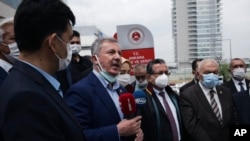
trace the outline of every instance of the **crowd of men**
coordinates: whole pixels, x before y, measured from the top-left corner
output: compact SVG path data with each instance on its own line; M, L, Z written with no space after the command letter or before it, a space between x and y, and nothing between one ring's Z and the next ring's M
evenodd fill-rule
M59 0L23 0L17 9L14 19L8 19L1 22L0 29L0 141L7 141L126 141L229 141L230 133L230 127L234 125L250 125L250 113L247 109L250 105L249 87L250 80L245 78L247 66L242 58L233 58L229 65L232 78L223 84L219 84L219 65L214 59L198 59L193 61L192 66L194 78L191 82L183 86L178 95L169 85L170 71L166 62L160 58L153 59L147 64L135 64L134 68L129 60L122 57L121 47L116 39L107 37L97 38L91 46L91 56L82 57L78 54L81 48L80 34L72 29L75 23L75 16L68 6ZM121 97L138 92L142 93L146 101L134 115L127 115L121 107ZM133 70L135 81L131 82L131 70Z

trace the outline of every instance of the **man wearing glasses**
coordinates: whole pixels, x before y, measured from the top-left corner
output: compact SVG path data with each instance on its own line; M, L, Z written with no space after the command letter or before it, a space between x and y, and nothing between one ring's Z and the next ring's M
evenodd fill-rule
M135 89L135 91L140 90L141 90L145 89L148 83L148 82L146 78L146 73L147 75L146 69L146 65L144 64L138 63L140 64L136 64L134 68L134 72L135 80L132 84Z
M145 141L180 141L182 137L181 134L181 119L178 104L177 95L171 88L168 84L168 78L170 74L167 66L164 60L160 59L154 59L148 63L146 69L147 73L146 77L148 81L147 87L143 90L146 95L147 104L141 109L142 120L141 127L144 133L144 137Z

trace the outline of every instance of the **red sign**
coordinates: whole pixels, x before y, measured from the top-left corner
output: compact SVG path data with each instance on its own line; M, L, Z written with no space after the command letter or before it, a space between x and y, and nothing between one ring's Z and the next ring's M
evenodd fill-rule
M134 68L135 64L142 63L142 64L146 64L152 60L153 58L154 60L154 48L143 48L145 49L140 49L126 50L122 50L122 56L127 59L129 59L132 65L132 68Z

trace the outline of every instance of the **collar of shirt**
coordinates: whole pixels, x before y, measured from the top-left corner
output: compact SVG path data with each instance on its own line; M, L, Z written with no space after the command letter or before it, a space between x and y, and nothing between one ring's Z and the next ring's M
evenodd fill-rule
M243 87L246 86L245 78L241 81L235 80L233 77L232 79L234 83L236 87L237 85L238 87L240 81L241 83L242 81Z
M0 67L2 67L6 72L10 72L8 71L13 67L12 64L9 63L2 59L0 59Z
M46 72L39 68L27 62L23 61L21 61L27 64L35 69L43 75L50 83L57 91L61 89L58 88L60 87L60 83L52 76ZM59 93L62 97L62 93L59 92Z
M163 91L160 91L153 87L154 92L158 95L156 96L158 96L160 92L164 92L165 95L166 93L165 89L161 90Z
M202 85L200 81L198 82L202 90L205 95L209 95L210 93L210 91L211 89L206 88ZM217 92L215 86L213 89L215 92L216 94Z
M114 82L113 87L111 87L109 82L102 77L104 76L101 76L101 74L95 70L93 70L93 72L102 84L105 88L107 88L111 90L117 90L120 86L120 84L116 81Z

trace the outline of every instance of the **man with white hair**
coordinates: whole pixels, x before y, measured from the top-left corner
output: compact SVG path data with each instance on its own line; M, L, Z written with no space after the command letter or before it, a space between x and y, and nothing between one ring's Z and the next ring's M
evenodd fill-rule
M189 87L184 91L180 93L180 106L184 127L187 133L187 139L195 141L228 141L230 136L229 137L230 131L230 124L236 123L236 114L233 108L233 104L231 91L228 88L218 85L219 81L218 76L219 70L219 66L215 60L211 59L205 59L199 63L198 70L198 74L199 82Z
M7 18L0 23L0 87L2 83L10 70L15 59L19 54L19 50L16 43L14 33L14 23L13 18Z

